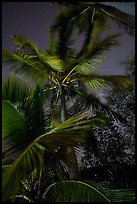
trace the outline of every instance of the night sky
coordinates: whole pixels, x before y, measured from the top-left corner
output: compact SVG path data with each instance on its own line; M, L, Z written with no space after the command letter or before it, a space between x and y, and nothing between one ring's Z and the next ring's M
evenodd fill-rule
M57 4L53 4L50 2L3 2L2 5L2 48L8 48L13 49L12 44L9 37L13 34L17 34L28 37L30 39L42 50L46 48L48 40L48 27L53 24L57 9ZM117 24L113 23L110 20L111 24L111 28L110 33L122 33L124 34L120 37L118 39L121 44L120 46L115 47L107 54L105 59L105 63L99 66L100 73L115 74L124 74L125 72L123 68L118 64L130 55L134 54L135 50L135 38L132 36L124 32L124 30L119 28ZM77 39L77 46L81 46L82 38ZM4 70L4 65L3 68Z

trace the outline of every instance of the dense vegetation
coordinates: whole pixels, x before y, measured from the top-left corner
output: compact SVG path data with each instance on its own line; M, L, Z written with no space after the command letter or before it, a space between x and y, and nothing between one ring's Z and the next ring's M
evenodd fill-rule
M119 114L109 106L102 103L93 90L101 88L105 90L116 88L117 91L125 91L133 86L133 81L129 76L111 75L112 76L96 74L96 68L99 63L103 63L102 59L105 53L113 47L119 44L117 40L120 34L113 34L106 36L102 39L102 33L108 28L107 21L110 16L107 9L116 14L116 10L107 6L93 3L90 4L64 5L58 12L54 24L49 30L49 43L47 49L43 52L32 42L27 38L21 36L13 35L12 39L16 46L14 51L3 50L3 61L11 66L11 73L8 79L3 78L2 85L2 164L2 193L3 201L15 201L20 202L25 200L29 202L38 201L45 202L100 202L123 201L134 201L134 189L122 187L121 189L104 179L97 182L89 177L85 178L85 174L80 170L77 160L77 153L80 147L88 141L95 144L94 150L104 164L104 159L99 152L99 147L97 141L92 133L98 127L103 128L110 124L112 116L121 121L125 120L125 116ZM83 33L84 37L82 48L78 52L73 45L73 34L75 29ZM33 88L24 81L34 82Z
M108 95L107 104L115 111L120 113L126 120L121 122L112 118L108 126L104 128L95 128L92 133L95 138L93 143L90 139L84 147L84 155L82 159L82 164L83 168L91 167L95 166L91 171L95 173L92 176L93 178L95 174L97 174L96 178L104 179L104 176L108 180L114 182L121 187L125 186L130 187L135 187L135 153L134 155L135 147L135 86L125 92L121 92L113 91ZM134 60L135 60L134 56L128 59L122 63L126 70L128 75L131 79L135 79L135 64ZM104 171L103 169L104 165ZM103 174L102 171L103 170Z

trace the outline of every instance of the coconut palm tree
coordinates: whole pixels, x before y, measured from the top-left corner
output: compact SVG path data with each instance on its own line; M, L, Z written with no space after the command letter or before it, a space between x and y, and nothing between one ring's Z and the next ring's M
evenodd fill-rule
M115 21L119 26L124 28L129 34L134 34L135 28L135 2L58 2L58 6L59 4L63 10L66 6L72 16L70 20L75 22L78 26L80 30L81 33L82 29L84 31L82 24L77 22L79 22L82 20L83 24L84 23L84 19L90 12L90 18L92 22L94 21L95 17L95 16L106 17L112 19L112 21Z
M109 114L110 109L99 101L93 94L91 90L95 88L105 87L106 89L110 86L116 86L122 90L127 88L133 83L125 76L102 76L96 74L95 69L98 63L102 62L102 55L112 47L118 45L116 39L120 34L113 34L106 37L102 40L99 37L102 32L100 29L100 19L97 18L82 47L81 51L77 53L72 47L71 49L73 28L74 24L69 22L68 13L61 11L58 15L54 26L50 30L50 37L48 49L44 52L40 51L35 44L29 41L29 39L15 35L11 38L17 46L16 50L12 52L5 50L3 52L3 56L7 59L6 61L12 65L14 72L25 76L26 79L30 78L35 81L40 80L44 88L44 94L50 97L51 101L50 104L52 108L52 127L56 128L56 126L66 121L70 117L82 110L89 110L89 106L91 109L91 101L93 106L103 107ZM67 160L67 164L72 178L80 178L74 147L67 147L64 151L65 157ZM81 99L83 100L83 104L81 103ZM92 113L88 115L91 117ZM112 115L115 115L114 111Z
M93 184L84 181L66 180L65 172L61 164L61 159L57 154L56 149L63 145L71 146L79 144L85 140L85 134L84 132L97 125L101 125L105 124L105 118L100 116L92 118L91 120L84 120L88 117L86 113L77 114L54 128L50 127L50 122L46 118L44 112L43 88L40 83L36 83L36 87L32 88L28 87L22 80L15 77L12 74L8 80L3 80L2 87L2 143L3 162L2 171L2 188L3 192L2 197L2 201L17 202L28 202L41 201L59 202L63 201L70 202L79 202L83 201L92 202L110 202L110 199L108 199L103 191ZM133 192L131 191L129 195L133 197Z
M43 88L38 82L32 89L22 82L22 80L12 76L7 80L3 80L2 89L2 158L3 165L2 170L2 181L3 201L13 201L17 198L21 198L30 201L32 200L47 199L45 190L52 184L58 181L66 179L65 170L61 163L61 158L58 157L57 149L61 146L74 146L78 145L85 140L86 136L85 132L89 129L97 125L101 125L105 124L105 118L100 116L96 116L91 120L87 120L87 113L83 112L71 117L67 120L54 128L50 126L50 122L46 119L44 111ZM98 194L97 190L90 186L89 190L89 194ZM100 192L97 199L101 199L108 200ZM27 195L23 190L24 187L26 189ZM28 192L31 193L28 197ZM85 186L84 182L82 185Z
M70 178L78 179L80 175L75 152L74 146L81 143L85 137L85 133L93 127L100 124L104 124L105 118L101 115L93 117L92 113L88 112L91 105L101 107L110 114L110 108L101 103L98 98L93 95L92 89L96 88L113 86L117 85L119 89L127 89L132 83L126 76L100 76L95 73L96 65L102 60L102 54L113 46L118 44L115 39L120 35L116 34L108 36L102 40L98 38L101 31L99 28L99 20L94 26L88 37L88 41L84 43L81 51L77 53L71 46L72 40L73 23L68 22L68 16L61 12L58 16L54 27L51 27L51 33L48 50L43 53L31 42L26 38L14 35L12 39L17 46L16 50L12 52L4 50L3 55L12 66L14 72L24 76L35 81L39 80L39 84L32 91L22 92L23 87L21 84L20 88L15 88L13 81L9 87L4 89L7 85L3 85L3 95L4 99L3 104L3 159L4 163L3 170L3 192L8 192L4 196L3 200L13 195L16 195L21 180L25 178L27 173L29 173L43 164L42 156L45 152L45 147L56 149L58 153L60 152L57 147L64 151L64 160L68 166ZM47 106L52 107L50 114L52 119L45 126L44 114L47 110ZM56 31L58 20L62 23ZM16 188L11 190L11 186L14 182ZM9 96L13 97L9 99L14 105L8 102ZM117 115L115 112L111 111L112 115ZM50 102L44 100L49 97ZM32 161L29 160L29 155L31 155ZM12 176L16 174L16 179ZM21 143L25 139L25 143ZM14 90L11 91L11 86ZM61 166L58 158L59 165ZM15 121L13 120L13 114ZM55 161L55 155L53 155ZM45 105L43 110L44 103Z

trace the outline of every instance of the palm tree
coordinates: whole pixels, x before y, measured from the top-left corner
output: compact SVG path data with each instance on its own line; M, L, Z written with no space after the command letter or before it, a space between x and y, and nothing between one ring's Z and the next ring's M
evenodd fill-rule
M80 181L70 180L66 180L66 176L63 176L64 171L61 167L60 159L55 151L61 145L76 145L85 140L84 132L94 126L105 123L104 118L96 117L88 121L84 119L86 115L85 113L77 114L54 128L49 128L50 123L45 118L44 114L43 93L44 89L39 83L32 89L25 84L22 80L11 75L8 80L3 80L2 89L2 128L3 132L2 136L3 154L2 179L3 201L18 202L25 202L44 201L59 202L63 201L70 202L79 202L83 201L92 202L111 202L105 195L106 193L102 192L101 186L99 189L95 184ZM133 197L133 191L125 191L129 194L129 198ZM112 199L116 198L113 190ZM121 195L120 191L117 196Z
M2 155L3 159L2 176L2 181L3 201L13 201L17 198L25 199L29 201L42 199L47 199L47 195L45 191L50 185L60 180L64 180L66 178L64 168L62 167L61 160L56 152L57 149L61 146L74 146L78 145L85 140L86 136L84 132L88 129L97 125L103 125L105 122L105 118L101 117L95 117L90 120L86 120L87 114L83 112L71 117L67 120L54 128L50 127L50 123L44 115L43 87L38 82L32 90L22 80L12 76L7 80L3 80L2 89L2 139ZM88 189L89 195L95 193L98 198L95 199L107 200L107 198L91 186ZM87 185L82 183L84 189ZM27 196L29 191L31 195ZM38 181L38 188L36 186ZM26 190L24 193L24 187ZM14 183L14 188L12 187Z
M35 81L39 80L39 85L31 92L30 90L21 92L20 91L24 90L22 84L19 88L15 88L13 81L8 89L3 85L3 94L4 99L3 104L3 159L4 163L3 170L3 192L8 192L4 196L3 200L12 195L16 195L21 180L25 178L26 174L41 166L43 163L42 155L44 154L45 147L57 149L58 146L66 152L65 159L69 168L69 173L71 178L79 179L79 169L77 163L74 146L81 143L85 137L85 133L93 127L100 124L104 124L104 117L100 116L93 116L86 112L92 105L102 107L110 114L110 108L103 104L95 97L91 91L95 87L97 88L115 85L122 89L128 88L132 83L126 76L100 76L95 73L96 66L101 60L102 54L113 46L118 44L115 39L120 35L115 34L107 37L103 40L99 40L96 35L101 30L98 30L99 24L94 24L88 43L84 43L80 53L78 53L70 47L71 43L71 34L73 30L73 25L68 21L68 17L63 15L65 14L60 12L59 21L61 18L61 24L58 32L55 32L56 25L51 28L51 38L49 42L49 49L43 53L32 43L27 38L23 38L15 35L13 38L18 48L12 52L5 50L3 53L8 62L13 65L14 72L24 74L26 78L30 78ZM52 108L50 113L52 120L45 125L44 114L47 110L46 105L43 110L44 103ZM11 115L14 115L15 120L11 126L10 121L12 121ZM11 190L14 181L16 188ZM51 102L44 101L47 96ZM21 137L14 138L15 133ZM111 111L112 115L117 115L115 112ZM10 100L14 105L8 102L10 96ZM29 155L31 155L32 160L29 160ZM22 143L25 137L26 142ZM16 174L16 179L12 176ZM82 110L84 113L78 113ZM11 87L13 88L11 92Z
M64 8L67 7L72 16L71 16L70 20L75 22L78 26L80 30L80 32L86 30L81 27L83 27L81 23L77 23L81 21L82 21L84 25L84 18L88 15L90 20L93 22L95 19L96 21L96 16L98 16L102 18L102 20L107 17L108 18L112 19L112 21L115 21L119 26L124 28L129 34L134 34L135 28L135 2L72 2L58 2L59 5ZM89 15L90 12L90 17Z
M15 73L23 74L26 78L30 78L35 81L39 78L44 88L44 94L47 95L50 93L52 110L53 111L52 124L54 128L58 125L64 122L75 113L77 113L81 110L87 110L92 105L88 101L92 102L93 106L99 106L104 108L109 114L110 109L99 101L89 90L96 88L112 86L116 86L121 89L126 89L133 83L125 76L103 76L95 74L95 69L97 64L102 61L102 54L114 46L118 45L116 39L120 34L113 34L101 40L99 38L99 34L101 33L100 26L100 21L98 17L91 31L83 45L82 50L78 53L71 47L72 41L73 23L70 22L67 14L63 11L58 14L56 23L51 29L51 37L49 41L49 46L47 51L43 53L31 42L26 38L15 35L12 38L17 46L16 50L12 52L5 50L3 52L3 56L9 60L6 61L13 65L12 67ZM74 147L68 147L64 150L66 155L66 156L71 178L80 178ZM82 98L85 106L81 105L81 100Z

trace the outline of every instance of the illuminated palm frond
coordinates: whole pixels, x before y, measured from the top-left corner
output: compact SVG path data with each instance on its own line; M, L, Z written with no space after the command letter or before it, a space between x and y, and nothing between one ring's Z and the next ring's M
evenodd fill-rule
M50 148L54 148L59 146L62 145L70 146L74 146L84 141L85 143L86 136L84 133L88 128L96 126L98 124L102 124L106 123L104 119L106 118L101 118L101 116L96 117L90 120L81 120L88 116L82 113L75 116L74 116L64 122L57 127L50 131L40 136L35 139L31 139L31 142L24 144L26 148L22 150L16 159L13 163L11 167L6 170L3 174L3 192L8 192L3 196L3 200L10 196L17 193L18 187L19 189L20 181L25 177L27 173L31 172L34 168L38 168L43 162L43 157L42 157L44 149L43 150L42 146L46 146ZM10 144L10 150L11 152L14 146L14 148L15 139L11 134L7 134L5 140L8 147ZM11 185L13 185L13 182L16 187L12 192L11 188ZM16 175L16 179L15 179L13 175ZM4 122L4 126L6 130L5 124ZM16 125L17 128L17 122L15 125ZM17 147L19 148L19 144ZM4 150L5 146L3 146Z
M43 79L46 80L51 73L52 72L63 72L62 62L61 61L58 57L53 55L53 56L43 54L38 48L27 39L16 35L12 37L13 38L18 47L15 51L11 52L5 49L3 51L4 62L10 64L10 67L11 65L13 71L16 73L27 74L24 76L28 77L32 77L36 80L38 77ZM21 42L21 46L19 46L20 44Z
M103 111L106 115L115 119L116 120L120 120L122 122L126 123L126 119L124 118L118 113L112 110L109 106L110 105L105 104L102 102L101 101L96 95L92 93L88 93L83 89L82 88L80 89L76 88L72 90L70 87L70 93L71 93L75 96L77 96L75 103L75 106L73 107L77 107L78 110L84 106L86 110L87 109L89 110L92 106L93 110L94 113L94 110L98 112L102 112ZM79 102L80 100L83 105L82 107Z
M84 10L85 11L90 10L92 11L93 9L98 10L103 14L106 16L107 16L118 23L119 26L123 25L127 31L133 32L135 28L135 19L134 21L135 13L135 2L82 2L66 3L62 3L60 2L59 4L64 6L65 7L69 7L70 11L74 9L79 8L79 13L83 14L83 16L81 14L81 19L85 14ZM76 13L75 11L74 19L77 18L78 14L78 12ZM81 11L83 8L83 12Z
M71 180L72 181L61 181L61 182L50 185L46 190L43 196L43 200L45 201L52 202L110 202L110 200L103 194L98 190L92 186L84 182Z
M112 75L108 76L98 75L88 75L87 77L86 75L86 79L85 81L85 77L80 77L77 79L78 81L83 83L87 88L87 89L91 90L90 89L98 88L102 88L106 86L110 87L117 88L121 90L126 90L132 86L133 85L133 81L128 78L128 77L120 75Z

